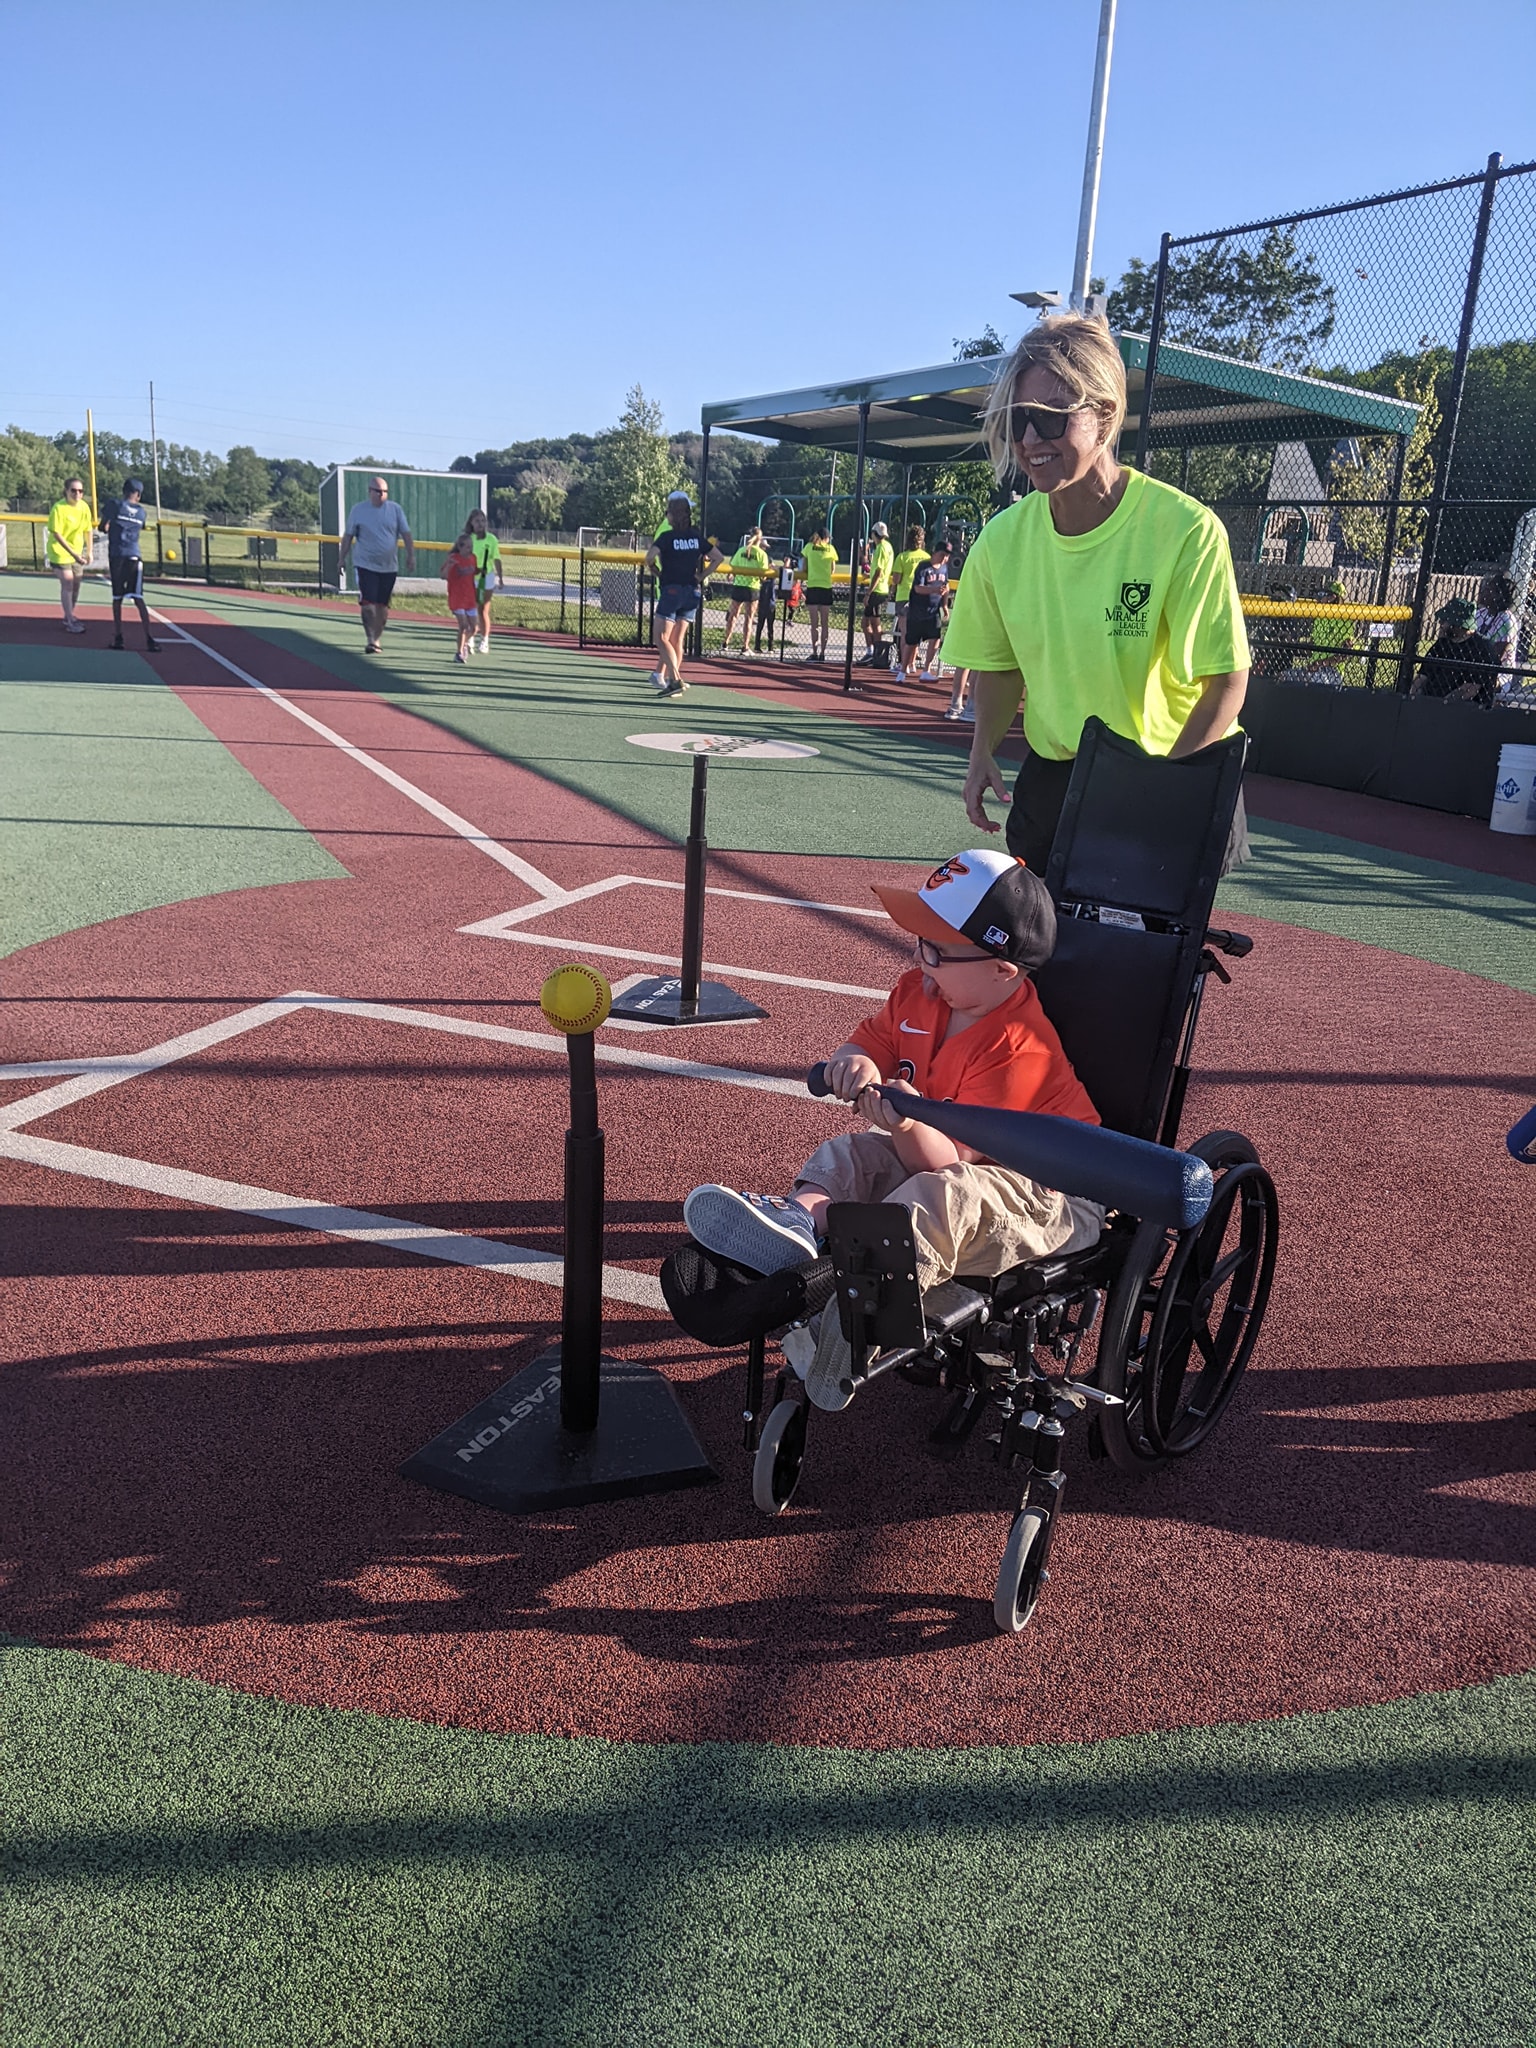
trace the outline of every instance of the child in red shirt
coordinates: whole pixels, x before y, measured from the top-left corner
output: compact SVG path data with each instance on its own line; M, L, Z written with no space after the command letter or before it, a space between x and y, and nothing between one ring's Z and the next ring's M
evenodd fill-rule
M455 662L467 663L470 643L476 625L478 612L478 594L476 586L478 567L474 551L474 536L467 530L459 536L446 560L445 567L449 608L458 624L459 634Z
M787 1197L742 1193L715 1184L694 1189L683 1205L693 1239L721 1257L766 1274L816 1257L831 1201L898 1202L912 1213L920 1285L928 1289L953 1276L997 1276L1025 1260L1092 1244L1104 1224L1100 1205L1047 1188L910 1118L873 1089L877 1083L933 1098L1100 1121L1044 1012L1030 975L1055 949L1055 912L1043 882L1009 854L982 849L962 852L932 874L920 890L876 888L892 920L915 936L920 964L902 976L880 1013L864 1020L826 1062L830 1093L860 1110L872 1129L830 1138L807 1161ZM841 1407L848 1398L847 1347L835 1312L823 1315L814 1361L785 1352L806 1373L808 1393L820 1406Z

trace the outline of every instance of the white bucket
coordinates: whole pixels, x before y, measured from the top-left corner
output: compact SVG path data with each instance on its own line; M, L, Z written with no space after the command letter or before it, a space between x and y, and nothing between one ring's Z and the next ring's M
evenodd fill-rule
M1507 744L1501 746L1489 829L1498 832L1522 835L1536 835L1536 744Z

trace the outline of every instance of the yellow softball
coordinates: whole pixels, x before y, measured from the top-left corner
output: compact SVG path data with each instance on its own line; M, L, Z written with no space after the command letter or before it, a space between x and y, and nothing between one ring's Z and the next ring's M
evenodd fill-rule
M580 1035L592 1033L607 1019L611 1008L612 991L605 977L592 967L578 962L561 966L545 980L540 993L540 1008L547 1021L556 1029L567 1034Z

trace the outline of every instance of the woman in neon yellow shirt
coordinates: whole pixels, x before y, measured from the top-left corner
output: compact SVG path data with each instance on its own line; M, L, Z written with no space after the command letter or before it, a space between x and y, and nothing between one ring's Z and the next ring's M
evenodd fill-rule
M84 571L90 564L94 520L89 503L85 499L83 481L77 477L66 481L64 497L51 507L47 525L47 559L58 575L65 632L79 634L85 630L74 615Z
M1007 822L1007 846L1031 867L1044 871L1084 723L1093 714L1152 754L1181 758L1233 732L1246 690L1250 654L1225 531L1213 511L1166 484L1118 465L1114 450L1126 411L1125 371L1118 348L1104 321L1077 314L1044 321L1024 336L996 379L984 423L997 472L1021 470L1034 488L984 526L966 559L945 644L946 660L973 671L975 730L964 801L972 824L991 833L1000 829L984 808L988 794L1009 802L994 754L1021 703L1029 756L1018 777ZM1247 854L1240 807L1228 860Z
M748 637L762 578L757 572L767 572L769 565L761 528L756 526L744 535L740 546L731 557L730 566L734 574L721 651L729 654L732 635L740 618L743 658L748 653Z
M833 569L840 558L823 525L814 529L804 552L804 592L811 637L811 652L806 658L812 662L825 661L831 617Z

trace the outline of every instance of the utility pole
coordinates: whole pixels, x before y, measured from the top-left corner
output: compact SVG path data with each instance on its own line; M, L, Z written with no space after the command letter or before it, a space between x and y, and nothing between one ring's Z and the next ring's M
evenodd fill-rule
M1108 90L1117 0L1101 0L1092 96L1070 304L1075 312L1084 312L1089 292L1106 119Z
M157 527L163 518L161 503L161 493L155 408L154 388L152 379L149 384L149 402L151 429L151 440Z

